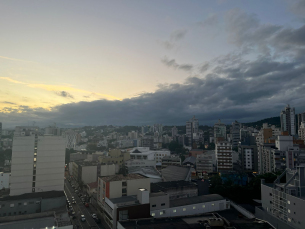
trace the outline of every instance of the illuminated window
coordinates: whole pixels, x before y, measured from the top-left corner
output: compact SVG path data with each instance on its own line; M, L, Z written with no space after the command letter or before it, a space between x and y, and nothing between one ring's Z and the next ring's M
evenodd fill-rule
M162 212L161 210L160 215L163 215L163 211Z
M196 209L196 206L193 206L193 209Z
M183 211L186 211L186 208L183 208Z
M155 213L152 213L151 216L155 216Z
M176 209L174 209L173 211L175 214L176 210Z
M214 202L213 204L210 205L214 206Z
M288 211L289 214L291 212L289 208Z
M205 205L202 205L202 208L205 208Z
M290 201L288 199L287 203L290 204Z

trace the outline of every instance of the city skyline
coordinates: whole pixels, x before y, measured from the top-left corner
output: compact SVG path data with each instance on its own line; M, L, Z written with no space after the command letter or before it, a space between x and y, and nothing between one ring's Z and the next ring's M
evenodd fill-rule
M35 122L39 125L48 125L55 122L63 126L101 125L105 124L122 125L145 125L159 122L169 125L182 124L194 115L204 124L214 124L220 118L225 124L233 121L248 122L276 116L288 104L296 108L296 114L305 111L304 80L305 32L304 17L305 5L303 1L283 1L262 2L224 1L195 1L191 3L183 1L169 2L160 1L152 2L121 1L111 2L101 1L88 4L81 1L68 1L36 2L32 1L20 2L14 1L2 2L0 9L0 28L2 29L0 61L0 118L5 128Z

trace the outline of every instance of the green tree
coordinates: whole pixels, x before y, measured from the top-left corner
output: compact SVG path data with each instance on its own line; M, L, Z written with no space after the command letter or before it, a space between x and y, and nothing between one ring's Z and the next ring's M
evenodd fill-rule
M122 176L127 176L128 174L128 168L125 164L124 161L120 168L118 173L124 175Z

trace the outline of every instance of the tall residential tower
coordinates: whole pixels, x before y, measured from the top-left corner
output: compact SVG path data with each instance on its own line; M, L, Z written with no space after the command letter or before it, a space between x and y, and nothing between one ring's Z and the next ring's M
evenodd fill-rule
M288 104L283 111L280 113L281 125L281 131L284 132L288 132L288 134L293 136L294 135L296 134L296 130L295 113L295 108L291 108Z

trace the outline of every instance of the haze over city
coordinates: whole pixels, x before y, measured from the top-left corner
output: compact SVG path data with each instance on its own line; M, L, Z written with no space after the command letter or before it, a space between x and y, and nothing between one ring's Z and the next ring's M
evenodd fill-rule
M305 74L305 6L304 1L290 0L266 1L152 1L21 1L10 0L0 2L0 26L1 30L0 43L0 119L5 120L4 127L13 127L17 125L25 125L34 121L41 126L55 122L63 126L104 125L142 125L154 123L161 123L171 125L182 124L191 116L195 115L200 119L202 124L212 125L219 119L228 124L236 119L242 122L254 121L278 115L278 111L288 104L295 106L297 113L304 110Z

